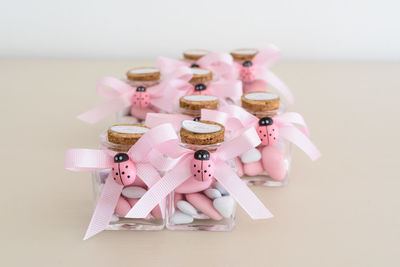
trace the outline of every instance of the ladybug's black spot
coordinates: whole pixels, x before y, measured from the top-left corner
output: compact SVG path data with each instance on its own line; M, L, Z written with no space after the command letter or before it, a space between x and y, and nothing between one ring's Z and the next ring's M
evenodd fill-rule
M273 123L273 122L272 118L268 117L263 117L265 118L261 118L259 121L259 126L265 126L272 125Z
M126 165L125 168L128 168L128 165Z
M199 65L194 63L194 64L191 65L191 68L199 68L200 66Z
M116 180L115 176L114 179L115 180Z
M114 168L111 169L114 170Z
M248 67L252 66L252 62L250 61L244 61L242 65L242 66L247 67Z
M208 170L204 170L204 173L208 172L206 171Z
M194 164L194 167L196 167L196 164Z
M142 86L140 86L136 88L137 93L138 92L142 92L146 91L146 88Z
M211 165L208 165L208 167L211 167Z
M116 172L116 175L118 175L118 172Z
M264 134L264 137L266 137L266 134Z
M205 84L199 84L195 85L195 91L202 91L207 89L205 88L207 88Z
M208 175L211 176L211 174Z
M118 154L114 156L114 161L115 163L124 162L129 160L129 156L127 154L123 153L118 153Z
M126 172L122 172L122 175L126 174L124 173Z
M195 152L194 157L195 159L200 160L209 160L210 158L210 153L206 150L199 150Z
M130 178L130 175L128 175L127 178Z
M196 174L193 175L196 176Z
M199 173L200 173L200 170L196 171Z

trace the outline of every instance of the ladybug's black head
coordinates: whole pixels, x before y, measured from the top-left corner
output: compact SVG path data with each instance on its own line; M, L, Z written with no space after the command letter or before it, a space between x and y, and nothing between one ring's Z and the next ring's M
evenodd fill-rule
M142 86L140 86L136 88L137 93L138 92L142 92L146 91L146 88Z
M247 67L249 67L253 65L251 61L244 61L242 64L242 66Z
M261 118L259 121L259 126L265 126L272 125L273 123L273 122L272 118L268 117L263 117L265 118Z
M199 150L195 152L194 157L195 159L200 160L209 160L210 158L210 153L206 150Z
M207 89L205 88L207 88L205 84L196 84L195 87L195 91L202 91Z
M195 121L200 121L201 119L201 117L196 117L192 120Z
M199 65L194 63L194 64L191 65L191 68L199 68L200 66Z
M115 155L114 158L114 163L118 163L127 161L129 160L129 156L125 153L119 153Z

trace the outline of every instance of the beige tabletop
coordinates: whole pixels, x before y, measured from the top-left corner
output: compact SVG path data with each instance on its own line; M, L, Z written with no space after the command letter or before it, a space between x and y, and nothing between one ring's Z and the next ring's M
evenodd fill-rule
M259 197L275 215L273 219L253 221L240 208L237 215L237 226L233 232L171 232L106 231L86 241L82 240L93 209L90 173L69 172L63 169L64 152L69 147L97 148L99 133L112 122L113 117L92 126L77 120L74 116L104 101L94 92L95 81L100 77L107 75L119 77L129 68L140 64L134 61L118 61L26 60L22 61L2 60L0 64L1 108L1 146L2 176L0 200L1 213L0 266L308 266L400 266L400 195L399 154L400 118L400 64L370 63L331 63L283 62L273 69L292 89L296 97L296 104L292 109L302 113L307 121L314 141L323 153L322 158L313 164L300 150L295 149L290 185L283 188L252 188Z

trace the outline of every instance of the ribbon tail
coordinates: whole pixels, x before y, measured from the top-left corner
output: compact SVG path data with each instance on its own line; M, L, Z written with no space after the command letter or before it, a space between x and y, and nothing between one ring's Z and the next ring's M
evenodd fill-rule
M119 198L122 191L123 186L116 183L110 177L106 181L102 191L101 195L94 212L91 219L90 223L85 235L84 240L86 240L100 232L104 230L108 225L114 212L117 203Z
M189 157L185 159L173 169L169 172L163 177L144 194L140 199L132 208L125 217L130 218L145 218L150 211L159 204L177 187L190 177L192 175L189 167L191 159Z
M280 136L288 140L299 147L302 150L310 157L313 162L321 156L320 152L317 148L305 134L301 131L292 125L290 126L281 126L279 129Z
M294 97L292 93L285 83L273 73L271 71L267 70L266 69L262 75L262 78L265 80L272 86L276 89L277 89L279 93L283 95L286 100L287 100L289 104L293 104L294 100Z
M285 112L274 117L274 119L276 119L284 124L293 124L291 123L298 125L299 130L303 132L307 137L310 137L310 134L306 123L303 117L299 113L293 112Z
M258 198L248 187L237 175L230 167L223 163L218 165L214 176L219 182L230 194L237 202L249 215L253 219L265 219L274 217L271 213Z
M121 96L104 103L97 107L77 116L78 119L86 122L92 124L97 123L97 122L114 113L116 113L125 108L129 107L131 104L129 99L130 98L125 96Z

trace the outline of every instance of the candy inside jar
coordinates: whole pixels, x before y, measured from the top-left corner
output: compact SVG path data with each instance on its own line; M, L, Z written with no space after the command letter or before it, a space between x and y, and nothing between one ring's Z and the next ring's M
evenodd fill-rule
M280 99L278 95L262 92L251 92L242 95L242 107L259 119L256 129L261 142L259 146L241 155L238 159L239 174L243 174L242 178L248 183L252 185L279 186L287 185L288 180L288 174L290 169L291 157L291 143L285 139L279 137L279 129L274 121L274 117L282 112L282 108L280 108Z
M122 111L118 113L118 121L125 123L132 123L144 120L147 113L154 112L159 112L160 110L151 104L151 100L152 96L155 92L155 86L160 83L160 78L161 74L159 69L152 67L139 67L128 70L126 74L126 82L133 87L135 91L132 96L130 100L131 106Z
M142 219L136 218L124 218L129 211L147 191L149 187L144 181L137 176L137 170L135 165L131 160L127 152L140 138L144 134L151 129L146 126L137 124L118 124L110 127L107 131L101 138L101 148L107 150L113 159L112 169L93 172L93 176L94 196L96 205L107 179L112 179L118 184L123 186L122 192L119 198L109 225L106 229L111 230L129 229L130 230L160 230L164 228L165 222L163 214L166 206L158 205L149 213L147 217Z
M227 231L233 229L235 222L234 218L236 207L236 203L227 190L213 177L216 170L215 162L216 162L215 154L216 149L223 143L225 130L224 126L218 123L209 121L198 121L184 120L180 132L181 141L180 145L194 152L189 154L191 160L187 162L190 166L191 177L176 188L170 195L168 205L167 228L171 230L194 230ZM236 168L233 160L228 163L232 168Z

